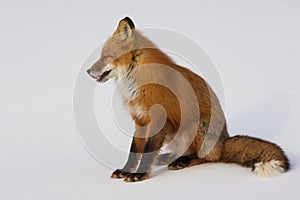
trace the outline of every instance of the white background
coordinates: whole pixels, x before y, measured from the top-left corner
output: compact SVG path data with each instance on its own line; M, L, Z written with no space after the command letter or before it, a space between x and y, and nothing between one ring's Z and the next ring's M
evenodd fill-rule
M160 199L164 198L179 199L259 199L263 198L282 199L296 199L299 193L300 175L299 165L300 153L299 143L300 87L299 81L300 5L298 1L160 1L153 0L146 2L140 1L30 1L1 1L0 14L0 64L1 68L0 101L0 199L106 199ZM230 134L248 134L276 142L282 146L291 160L292 170L288 173L273 179L264 179L254 176L249 170L235 165L209 164L174 172L161 170L147 181L131 184L109 178L112 170L101 165L90 156L82 146L75 130L72 111L72 93L75 80L82 63L92 50L112 33L118 21L126 15L132 16L137 27L158 27L176 30L190 37L198 43L204 46L217 66L225 86L226 104L225 110L228 120ZM100 87L113 87L112 81Z

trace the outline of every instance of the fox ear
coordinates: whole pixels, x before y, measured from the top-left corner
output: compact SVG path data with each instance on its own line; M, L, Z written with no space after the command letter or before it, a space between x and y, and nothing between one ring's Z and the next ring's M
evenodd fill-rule
M133 22L129 17L124 17L126 18L122 19L119 23L116 31L115 34L119 34L121 38L122 41L123 39L123 41L127 39L132 37L133 35L133 29L135 29L135 26Z

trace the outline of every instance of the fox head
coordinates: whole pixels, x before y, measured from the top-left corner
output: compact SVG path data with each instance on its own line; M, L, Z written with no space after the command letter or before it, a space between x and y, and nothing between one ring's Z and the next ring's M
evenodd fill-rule
M112 78L118 77L122 73L128 69L132 63L134 59L134 55L135 51L134 52L136 37L135 26L133 22L129 17L126 17L120 21L116 30L112 36L106 41L102 49L101 55L98 61L95 62L87 71L88 74L98 82L104 82Z

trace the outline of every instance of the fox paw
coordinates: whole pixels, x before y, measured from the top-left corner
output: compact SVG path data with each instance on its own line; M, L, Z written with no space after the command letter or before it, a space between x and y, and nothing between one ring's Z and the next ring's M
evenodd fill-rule
M150 177L150 173L132 173L128 175L127 176L124 180L124 181L129 182L135 182L144 180L149 178Z
M119 179L124 178L130 174L131 173L123 171L120 169L115 170L112 174L111 177L112 178Z
M191 157L189 156L183 156L181 157L180 157L176 160L175 161L168 165L168 169L171 170L177 170L185 168L189 166L191 159Z
M168 167L169 170L177 170L182 169L188 167L188 164L183 162L174 162L168 165Z

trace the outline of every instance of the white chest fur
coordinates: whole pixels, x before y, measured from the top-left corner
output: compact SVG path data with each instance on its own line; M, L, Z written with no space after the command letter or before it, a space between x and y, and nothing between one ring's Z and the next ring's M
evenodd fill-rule
M129 75L127 71L120 69L118 69L116 79L116 86L122 97L125 104L126 104L127 101L127 105L129 101L135 98L137 90L136 83L135 79Z

